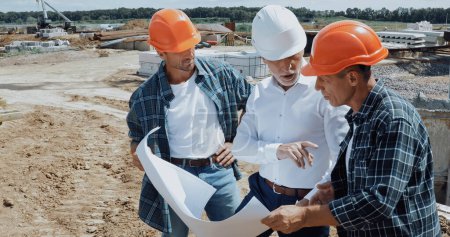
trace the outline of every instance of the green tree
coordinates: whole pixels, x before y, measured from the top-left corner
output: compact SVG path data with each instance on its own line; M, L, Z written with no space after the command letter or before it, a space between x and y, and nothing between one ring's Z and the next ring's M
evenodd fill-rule
M36 23L37 21L37 19L31 16L29 16L27 17L25 22L29 24L30 23Z

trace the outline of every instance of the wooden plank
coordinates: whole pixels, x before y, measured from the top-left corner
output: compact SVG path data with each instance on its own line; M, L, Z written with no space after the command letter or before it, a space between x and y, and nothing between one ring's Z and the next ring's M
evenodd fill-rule
M119 34L108 36L103 36L98 39L101 41L106 41L118 39L130 37L135 36L141 36L141 35L145 36L147 34L137 33L129 33L127 34Z
M140 29L138 30L123 30L117 31L101 32L100 34L96 34L101 37L112 36L127 34L148 34L148 30L144 29Z
M99 40L103 41L110 40L118 39L131 36L142 35L148 35L148 30L144 29L139 29L141 30L125 30L119 31L103 32L95 33L93 38L95 39L93 40Z
M18 111L0 111L0 123L3 122L12 120L19 119L23 117L23 113L22 113Z

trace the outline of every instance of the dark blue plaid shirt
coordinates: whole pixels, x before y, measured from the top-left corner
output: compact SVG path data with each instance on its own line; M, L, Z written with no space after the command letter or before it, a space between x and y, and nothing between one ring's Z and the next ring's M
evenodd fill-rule
M419 115L413 106L394 93L386 89L381 81L378 81L357 113L353 117L351 109L346 116L351 129L342 143L338 161L331 175L331 179L335 192L335 200L330 203L329 207L333 215L339 222L338 232L342 236L368 237L373 236L396 236L431 237L440 236L440 230L433 185L433 177L432 156L429 137ZM345 156L348 144L352 136L353 126L356 126L348 169L348 175L345 163Z
M155 155L166 160L170 160L170 152L166 129L166 111L174 97L166 75L164 67L165 63L162 62L157 73L142 84L139 87L132 95L129 103L130 111L127 117L127 122L129 129L129 137L136 143L140 142L149 131L158 126L162 128L150 135L147 142L149 147ZM216 107L219 122L224 133L226 142L232 142L236 134L236 130L238 125L238 110L244 109L247 99L251 92L251 85L246 82L245 78L228 64L216 60L204 58L196 58L195 63L198 73L195 82L199 87L214 103ZM139 206L139 215L142 220L149 225L161 231L168 233L172 231L167 204L151 183L146 175L144 175ZM234 162L233 167L236 178L240 179L241 175L236 164Z

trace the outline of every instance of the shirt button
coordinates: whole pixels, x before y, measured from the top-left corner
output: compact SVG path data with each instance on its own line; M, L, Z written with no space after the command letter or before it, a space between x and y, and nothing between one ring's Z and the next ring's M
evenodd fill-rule
M282 117L282 114L279 114L279 117Z

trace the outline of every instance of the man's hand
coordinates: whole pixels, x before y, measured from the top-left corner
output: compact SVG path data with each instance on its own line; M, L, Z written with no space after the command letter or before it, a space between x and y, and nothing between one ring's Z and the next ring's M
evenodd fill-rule
M286 159L290 159L294 160L298 167L303 168L305 168L306 162L311 166L314 158L314 156L306 150L307 147L318 148L318 145L308 141L299 141L301 142L296 142L287 144L283 144L279 146L277 150L276 155L279 160Z
M298 201L297 202L295 205L301 207L303 207L308 206L310 201L308 199L304 198L302 200Z
M268 216L261 220L261 222L269 227L275 231L280 231L287 234L294 232L304 227L306 220L306 210L304 207L300 207L295 205L290 205L286 206L282 206L275 210L271 212Z
M132 161L133 163L139 170L144 171L144 169L140 162L140 161L136 153L136 148L137 150L138 143L132 142L130 145L130 152L133 160Z
M331 201L334 199L334 190L332 184L331 186L331 182L327 182L322 184L317 184L316 186L318 190L311 198L309 202L309 205L326 205Z
M215 162L219 163L221 166L226 167L227 167L233 163L235 159L231 151L232 143L226 143L221 147L219 148L215 154L216 155L215 160Z

